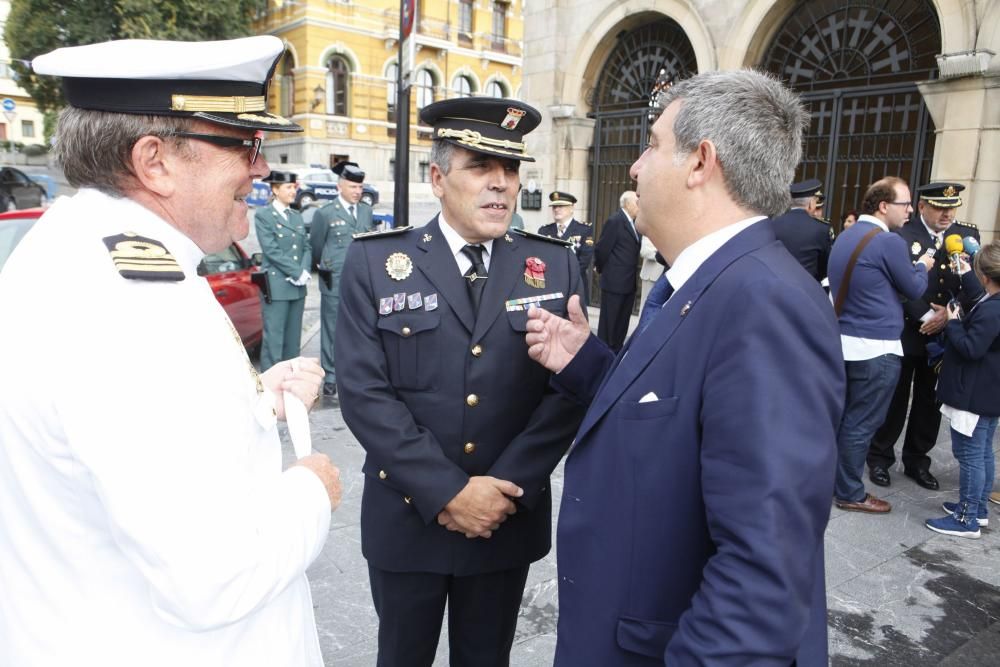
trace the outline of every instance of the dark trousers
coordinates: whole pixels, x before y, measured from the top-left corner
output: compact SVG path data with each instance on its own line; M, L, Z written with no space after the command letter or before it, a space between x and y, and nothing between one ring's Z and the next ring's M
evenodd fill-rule
M598 327L598 338L605 342L613 351L618 352L624 343L626 337L635 298L635 291L628 294L620 294L602 290L601 295L600 313Z
M325 372L324 383L335 384L336 378L334 356L334 343L340 298L338 277L332 288L321 287L321 305L320 309L321 327L321 365Z
M906 430L902 451L902 461L905 470L913 472L929 469L931 460L927 454L936 443L941 419L940 405L936 400L935 391L937 376L932 367L927 364L927 357L904 355L901 373L889 406L888 414L872 440L867 457L869 467L879 465L888 468L895 462L894 446L906 424ZM913 390L908 423L906 422L911 383Z
M521 567L499 572L461 577L428 573L401 573L385 571L369 566L373 602L379 619L377 667L430 667L433 663L439 638L445 605L448 604L450 663L451 667L507 667L529 565Z

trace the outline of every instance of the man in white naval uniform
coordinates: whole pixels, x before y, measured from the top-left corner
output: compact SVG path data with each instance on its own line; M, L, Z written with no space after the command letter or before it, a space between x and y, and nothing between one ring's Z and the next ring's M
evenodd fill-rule
M204 254L219 251L249 233L245 196L270 167L259 154L262 129L288 131L300 128L265 111L267 80L284 47L277 37L253 37L212 43L124 41L58 50L34 60L35 73L62 75L69 107L60 116L57 150L68 180L79 193L56 201L23 240L0 276L0 298L5 312L0 341L0 664L21 667L68 665L195 667L322 665L306 570L321 550L340 496L339 473L325 455L311 454L283 472L276 421L283 418L286 392L311 406L319 390L323 372L314 358L282 362L258 377L226 315L196 268Z

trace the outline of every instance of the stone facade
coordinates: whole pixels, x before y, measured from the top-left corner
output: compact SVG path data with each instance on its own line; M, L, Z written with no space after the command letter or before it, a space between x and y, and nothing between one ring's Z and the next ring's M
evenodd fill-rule
M578 218L589 220L595 216L586 207L590 189L589 158L594 138L589 97L620 35L665 16L679 23L695 52L698 71L760 66L766 51L789 14L812 3L808 0L751 0L745 3L728 0L531 0L524 8L524 53L523 99L539 107L544 117L542 125L528 138L529 151L540 160L523 168L522 177L534 179L545 192L555 189L570 191L579 197ZM960 182L968 186L959 218L979 226L985 242L995 237L1000 229L1000 55L1000 14L1000 0L970 3L959 0L935 0L931 3L940 25L939 77L917 83L936 129L930 179ZM547 210L524 212L527 227L534 228L548 221Z

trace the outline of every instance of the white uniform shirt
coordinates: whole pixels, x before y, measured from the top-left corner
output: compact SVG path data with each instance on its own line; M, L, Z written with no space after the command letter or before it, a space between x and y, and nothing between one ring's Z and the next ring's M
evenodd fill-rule
M0 275L0 300L5 314L0 335L0 664L23 667L61 665L198 667L322 665L306 569L320 551L329 529L329 501L320 479L303 467L281 472L280 443L273 420L254 418L260 399L245 355L206 281L195 273L203 253L188 238L139 204L85 189L72 198L60 198L22 241ZM178 283L124 279L118 272L101 238L131 232L160 241L174 256L187 277Z

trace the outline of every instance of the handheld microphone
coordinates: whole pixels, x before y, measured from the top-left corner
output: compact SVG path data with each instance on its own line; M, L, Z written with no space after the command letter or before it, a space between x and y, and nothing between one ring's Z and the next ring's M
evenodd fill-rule
M968 236L963 239L963 247L964 251L970 258L974 256L977 251L981 248L979 243L974 237Z
M957 234L951 234L945 237L944 242L946 250L949 254L952 270L957 272L959 265L959 260L964 250L964 248L961 236Z

